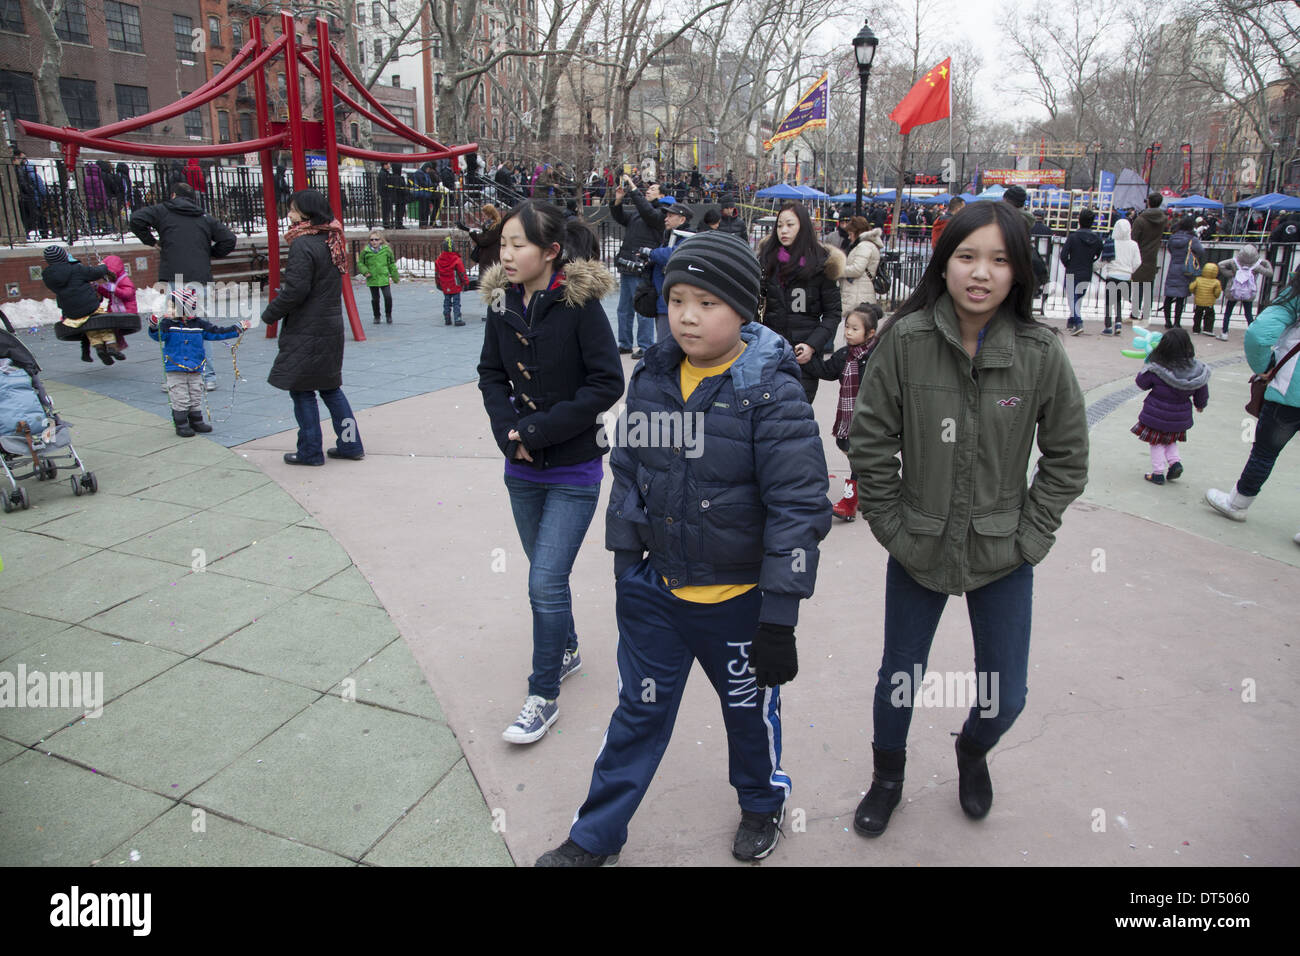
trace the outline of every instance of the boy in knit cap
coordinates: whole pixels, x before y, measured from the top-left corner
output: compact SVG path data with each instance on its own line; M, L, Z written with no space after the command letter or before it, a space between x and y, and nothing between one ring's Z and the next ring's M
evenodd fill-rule
M781 336L755 322L761 274L757 259L744 241L714 230L681 241L668 261L663 286L672 336L649 348L631 376L624 415L603 422L615 478L607 514L606 547L614 552L620 693L584 802L563 845L541 857L538 866L599 866L615 863L631 820L665 752L690 668L698 660L720 698L728 740L731 782L738 794L742 817L731 851L741 861L761 860L775 847L791 782L781 768L780 685L796 677L795 632L799 601L813 595L820 543L832 520L824 453L792 349Z
M197 294L193 288L182 288L169 294L167 301L167 315L160 320L155 316L151 318L148 330L149 337L161 343L167 389L177 436L192 437L197 433L208 433L214 429L204 421L203 407L204 387L201 376L206 362L204 341L235 338L251 325L248 321L225 327L218 327L196 316Z

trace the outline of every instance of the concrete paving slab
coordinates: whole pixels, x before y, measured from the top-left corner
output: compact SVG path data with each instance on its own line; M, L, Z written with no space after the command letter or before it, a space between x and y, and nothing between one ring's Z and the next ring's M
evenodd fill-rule
M67 629L70 625L66 622L58 621L0 607L0 662L23 648L44 638Z
M173 583L163 584L87 620L84 626L106 633L165 648L190 656L197 654L294 597L295 591L209 572L183 575Z
M259 486L253 490L215 505L210 509L216 512L242 515L251 518L280 522L285 525L293 524L306 516L306 512L276 484L270 483Z
M183 503L193 508L210 507L239 496L260 487L268 481L267 477L259 472L242 468L216 467L209 465L204 467L201 481L179 481L162 484L140 492L141 496L153 501Z
M192 476L200 469L200 465L164 461L132 454L123 454L120 448L110 451L107 446L98 446L80 451L87 470L96 473L101 491L121 496L134 496L156 486L177 482L185 476ZM71 494L67 483L63 482L63 489Z
M344 702L327 695L193 793L189 801L256 827L358 860L372 847L462 758L453 734L440 724L359 703Z
M128 541L189 516L193 511L193 506L184 506L101 492L94 497L96 507L88 508L40 525L40 534L97 548L108 548Z
M101 551L64 566L60 573L59 586L34 590L21 584L0 586L0 607L25 611L39 616L76 623L125 601L157 585L159 581L175 582L183 575L176 566L148 559L106 551Z
M74 445L92 448L102 442L116 442L125 447L131 447L136 439L151 434L153 423L148 426L101 419L82 418L74 413L66 415L60 412L70 427L71 437Z
M259 866L321 867L353 866L353 862L335 854L300 845L292 841L187 805L182 804L173 808L131 838L105 855L99 865L126 868L164 867L236 867Z
M46 750L57 732L69 726L88 727L109 719L108 708L122 695L182 661L184 657L161 648L149 647L75 626L31 644L7 658L0 670L9 675L19 695L24 693L22 675L26 676L25 706L0 707L0 735L29 746L45 739ZM36 680L43 689L43 701L38 704L32 693ZM83 717L97 706L103 710L99 717Z
M253 541L268 538L284 527L280 522L259 520L204 510L117 545L113 550L154 558L189 567L211 563L251 545ZM152 507L171 507L155 502Z
M370 585L355 566L350 566L311 590L312 594L374 606L381 606Z
M300 590L306 590L319 584L351 564L348 554L326 533L292 525L230 556L209 564L210 570L251 580L268 582Z
M194 440L183 442L158 451L152 457L158 460L173 463L196 464L224 469L257 470L246 459L237 454L232 454L228 448L206 437L197 436Z
M384 866L512 866L513 862L500 834L509 822L499 813L495 818L486 805L466 762L462 759L364 858L364 862Z
M46 536L44 532L14 531L0 540L0 556L4 561L4 569L0 574L0 588L23 584L40 589L48 588L51 577L56 570L97 552L94 547L74 540L63 540L63 535ZM45 527L56 522L52 521L44 523Z
M255 621L204 652L201 659L273 677L324 692L351 674L400 636L382 609L306 594L295 598L263 614Z
M6 809L0 816L0 863L6 866L86 866L166 812L173 802L55 758L28 751L0 765L0 805Z
M38 482L30 480L21 483L28 493L29 509L0 515L0 525L9 530L33 530L50 521L63 516L87 509L93 496L75 497L64 473L60 472L59 478L53 482Z
M26 748L18 744L8 740L0 739L0 764L1 764L24 752Z
M159 410L153 421L139 424L128 442L110 438L87 443L89 448L103 448L122 454L129 454L138 457L145 457L161 450L189 440L176 434L174 424L170 416L170 408L164 405Z
M90 765L119 779L172 798L182 797L221 770L310 704L316 695L301 688L255 674L250 674L191 659L114 702L100 720L81 722L47 740L43 747L53 752Z
M405 643L399 639L395 640L369 659L346 678L329 689L329 693L341 698L350 697L359 701L443 722L445 718L435 696Z

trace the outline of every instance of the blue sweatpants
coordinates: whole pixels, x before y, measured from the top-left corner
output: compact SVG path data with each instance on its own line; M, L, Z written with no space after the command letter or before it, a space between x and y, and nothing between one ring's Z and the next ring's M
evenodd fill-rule
M691 603L674 596L646 559L623 575L616 583L616 611L619 634L618 650L619 700L598 754L587 799L577 813L569 835L581 848L598 855L617 853L626 841L628 824L642 800L667 747L692 663L698 660L720 698L728 741L730 779L743 810L778 813L791 791L791 779L780 769L781 735L779 687L761 688L748 671L749 648L757 626L762 593L757 588L720 604Z

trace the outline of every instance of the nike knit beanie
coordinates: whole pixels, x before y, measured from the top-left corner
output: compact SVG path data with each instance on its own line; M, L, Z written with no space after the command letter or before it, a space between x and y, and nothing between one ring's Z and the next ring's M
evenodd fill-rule
M746 323L757 318L761 272L758 260L748 244L734 235L709 230L686 239L676 246L665 268L662 294L666 302L671 287L679 282L711 291L741 315Z

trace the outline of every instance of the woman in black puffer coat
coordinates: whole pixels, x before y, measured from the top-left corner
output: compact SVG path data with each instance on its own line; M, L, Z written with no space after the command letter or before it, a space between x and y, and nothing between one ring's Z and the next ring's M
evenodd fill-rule
M299 429L296 452L284 454L285 463L299 465L324 465L317 393L329 409L338 444L325 452L332 458L360 459L365 456L353 413L340 385L345 337L341 301L342 278L349 266L343 230L323 194L310 188L292 194L289 206L290 229L284 235L291 244L278 293L261 315L264 322L283 321L278 338L279 350L268 379L270 385L290 392Z
M841 297L838 281L844 274L845 256L841 250L820 243L808 213L799 202L787 202L780 208L775 229L760 248L759 257L763 270L764 323L794 345L797 359L804 352L818 354L834 341L841 318ZM819 380L803 365L801 381L810 404L815 396Z

